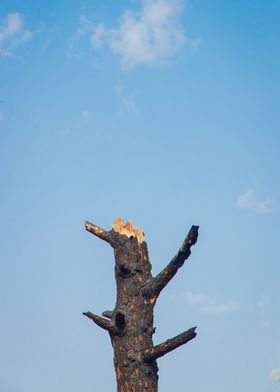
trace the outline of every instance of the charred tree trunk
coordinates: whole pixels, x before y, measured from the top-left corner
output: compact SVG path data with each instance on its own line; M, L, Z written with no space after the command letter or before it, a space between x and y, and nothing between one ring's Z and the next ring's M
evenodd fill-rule
M131 221L125 224L119 217L113 225L112 230L108 231L88 222L85 223L86 230L109 243L114 248L115 264L115 276L117 288L117 296L115 308L111 311L103 311L103 318L89 311L83 314L109 333L114 352L114 362L116 374L118 392L158 392L158 369L156 360L160 357L191 340L196 336L194 327L154 347L152 337L155 330L153 323L153 310L160 292L173 277L191 253L191 246L196 243L198 235L198 226L192 226L187 236L178 252L168 265L156 277L152 276L147 246L142 231L132 226Z

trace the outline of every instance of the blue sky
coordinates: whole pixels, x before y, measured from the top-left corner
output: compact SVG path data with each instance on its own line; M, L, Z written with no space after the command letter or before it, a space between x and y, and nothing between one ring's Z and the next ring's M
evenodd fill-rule
M116 387L109 337L81 315L83 311L101 312L114 307L115 291L113 272L113 254L106 244L84 232L85 219L109 229L117 216L131 220L145 231L154 273L159 272L174 255L192 224L200 224L200 237L189 261L162 293L155 310L156 344L197 324L197 339L159 360L160 392L188 390L214 392L275 392L279 384L268 376L272 370L280 368L280 357L279 224L280 201L279 162L279 28L280 6L278 1L205 1L147 0L46 2L2 0L0 7L0 63L1 255L1 312L0 387L4 392L112 391Z

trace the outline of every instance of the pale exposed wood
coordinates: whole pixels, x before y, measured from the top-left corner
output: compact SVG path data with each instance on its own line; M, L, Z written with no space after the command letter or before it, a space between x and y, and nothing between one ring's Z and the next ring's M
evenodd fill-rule
M122 235L127 235L125 236L130 237L132 236L137 238L139 244L141 244L144 240L144 234L140 228L134 227L131 221L129 220L125 223L122 219L118 217L113 224L112 227L115 232L117 232Z

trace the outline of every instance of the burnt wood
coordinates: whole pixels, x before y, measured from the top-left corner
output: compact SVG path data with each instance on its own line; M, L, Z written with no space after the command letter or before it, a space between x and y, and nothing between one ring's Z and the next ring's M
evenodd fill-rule
M153 313L155 304L160 293L188 258L191 252L191 248L197 241L199 226L192 226L177 254L171 261L156 277L152 277L147 245L143 238L143 234L141 230L133 227L129 221L126 225L118 218L111 231L107 231L89 222L85 224L86 230L109 243L114 250L115 262L115 275L117 290L117 295L115 307L112 311L105 310L102 317L90 312L82 313L104 330L108 331L114 352L114 362L118 392L158 392L158 372L157 359L191 340L196 336L195 327L188 330L158 345L154 346L152 337L155 331Z

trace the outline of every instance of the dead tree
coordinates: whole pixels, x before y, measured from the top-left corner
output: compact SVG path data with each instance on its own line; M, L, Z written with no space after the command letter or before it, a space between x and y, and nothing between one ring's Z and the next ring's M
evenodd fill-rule
M115 262L115 275L117 290L117 296L115 308L111 311L107 310L102 313L103 317L88 311L83 314L109 333L114 352L114 364L116 373L117 387L117 392L158 392L158 368L156 360L171 351L188 342L196 336L195 327L188 330L158 345L153 344L152 336L155 331L153 323L153 310L160 293L174 276L191 254L191 248L197 241L199 226L192 226L177 254L170 262L157 276L153 277L151 273L151 264L149 260L148 251L143 232L139 228L135 228L129 220L126 224L118 217L109 232L89 222L85 224L86 230L110 244L114 250Z

